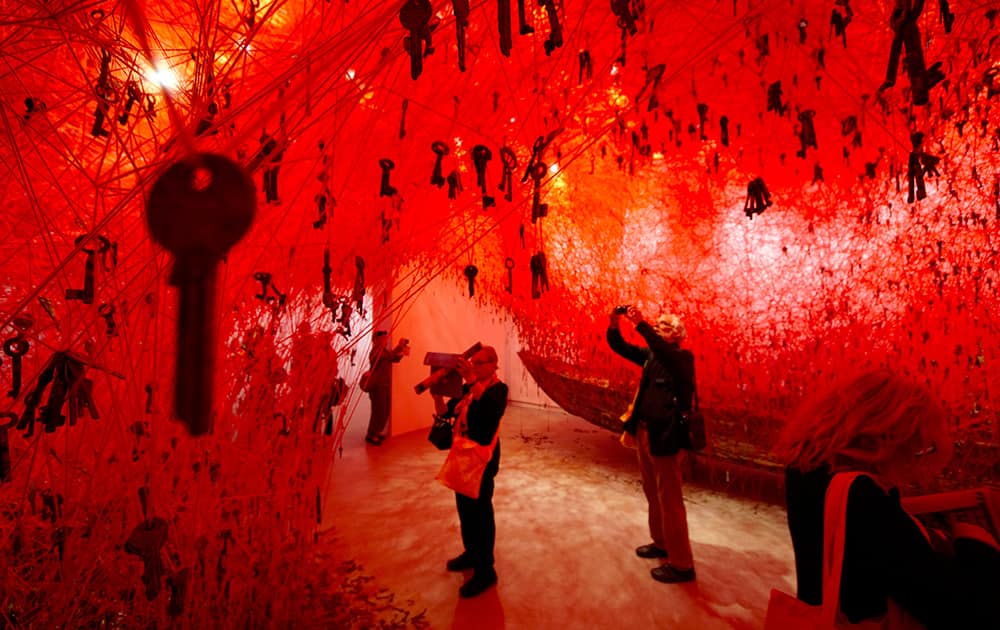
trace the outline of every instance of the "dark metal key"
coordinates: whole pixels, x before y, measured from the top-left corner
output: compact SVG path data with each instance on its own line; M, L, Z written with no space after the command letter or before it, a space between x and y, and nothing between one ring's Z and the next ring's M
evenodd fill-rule
M511 11L510 0L498 0L498 26L500 51L504 56L509 57L512 47L512 38Z
M148 201L146 218L154 240L175 255L170 284L178 288L179 296L174 412L187 426L191 435L202 435L211 431L212 383L214 352L214 312L215 288L218 263L231 247L241 239L250 227L256 210L256 195L252 181L240 165L223 156L202 153L168 167L153 184Z
M469 297L473 297L475 289L475 278L478 274L478 268L474 265L471 264L465 267L463 274L467 277L468 285Z
M30 345L28 341L20 334L7 340L3 344L3 352L11 358L12 380L12 388L8 393L8 397L16 399L20 393L22 369L21 358L28 352Z
M469 24L469 19L470 11L469 0L452 0L453 12L455 17L456 29L456 38L458 54L458 66L461 72L466 72L466 29Z
M404 47L410 56L411 64L411 78L416 80L422 72L423 44L428 35L428 24L433 14L432 6L429 0L408 0L400 9L399 19L402 25L409 33L404 40Z

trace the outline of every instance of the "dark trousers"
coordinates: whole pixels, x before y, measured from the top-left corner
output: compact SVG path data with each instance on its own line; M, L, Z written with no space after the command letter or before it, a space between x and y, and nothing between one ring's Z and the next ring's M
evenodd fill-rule
M379 386L368 393L371 401L371 412L370 419L367 431L367 437L372 438L378 437L383 435L386 429L390 414L391 394L390 388Z
M471 558L474 569L478 572L492 570L494 563L494 548L496 531L493 504L494 479L496 472L490 464L484 474L478 499L473 499L456 492L456 500L464 552Z

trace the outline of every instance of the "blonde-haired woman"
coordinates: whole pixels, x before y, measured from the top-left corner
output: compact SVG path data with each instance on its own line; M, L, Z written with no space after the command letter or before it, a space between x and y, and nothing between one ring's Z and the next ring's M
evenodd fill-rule
M851 623L885 616L890 598L928 628L978 627L986 612L975 592L985 592L982 578L964 571L959 557L936 552L922 527L901 507L898 486L921 481L939 473L953 452L946 415L927 387L884 369L867 371L845 379L807 399L794 414L775 450L786 465L786 494L788 523L795 555L799 599L811 605L821 605L824 504L826 491L835 473L855 471L865 473L852 483L848 496L844 553L840 595L841 611Z

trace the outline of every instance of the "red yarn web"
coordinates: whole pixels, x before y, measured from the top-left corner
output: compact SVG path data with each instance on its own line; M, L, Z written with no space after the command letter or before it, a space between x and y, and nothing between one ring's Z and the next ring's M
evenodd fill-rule
M454 4L434 0L420 78L413 80L398 1L0 2L0 272L0 317L4 338L26 340L20 391L6 401L11 470L0 488L0 541L12 569L1 578L4 621L51 626L156 624L171 614L191 620L231 617L244 624L300 616L295 597L310 580L295 569L314 553L327 466L357 399L352 353L371 327L371 295L387 290L403 310L430 278L444 277L466 291L465 267L477 266L475 298L514 319L535 375L565 375L625 399L634 373L609 353L602 338L607 314L619 302L682 315L697 356L700 402L716 419L716 445L726 457L769 463L768 448L789 407L817 384L858 365L888 365L927 380L948 404L962 443L954 483L996 480L997 286L996 241L1000 209L997 14L989 4L928 4L916 21L926 67L940 61L944 79L916 106L905 46L895 84L882 90L893 37L891 2L802 1L525 3L532 34L520 35L515 0L510 55L500 52L496 2L471 2L463 73L458 68ZM220 153L247 167L259 189L256 222L219 267L215 432L194 441L170 417L177 296L167 284L172 257L151 243L143 214L149 187L166 166L197 151ZM60 351L83 367L98 415L29 436L14 427L45 369ZM161 592L182 575L200 596L169 612L165 594L147 599L140 556L123 549L137 526L159 516L169 522ZM346 379L329 430L318 412L338 376ZM907 202L911 152L925 177L925 198ZM84 289L87 250L93 251L93 303L66 297ZM748 203L748 185L760 177L773 206ZM500 190L503 146L517 158L510 185ZM480 144L490 150L482 192L473 158ZM548 284L532 283L532 258L543 253ZM538 146L538 204L527 168ZM434 185L435 141L448 149ZM0 379L12 389L12 358L5 354ZM549 5L558 19L562 45L552 31ZM278 181L269 201L265 176ZM386 182L379 162L394 164Z

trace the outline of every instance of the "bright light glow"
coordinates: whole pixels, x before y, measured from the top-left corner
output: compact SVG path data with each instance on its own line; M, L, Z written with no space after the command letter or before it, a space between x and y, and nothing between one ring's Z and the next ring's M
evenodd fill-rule
M353 69L348 69L346 73L346 76L347 80L354 80L355 76L355 70Z
M511 117L510 119L510 123L515 123L516 119L516 117Z
M612 64L610 71L611 76L615 76L619 73L619 69L617 65L618 64Z
M548 167L550 168L548 169L550 173L554 174L559 172L559 165L558 163L554 163Z
M179 88L180 84L178 76L166 63L161 61L157 63L156 68L147 69L145 76L147 80L157 85L163 90L169 92L174 92Z

